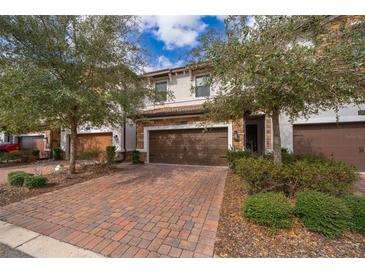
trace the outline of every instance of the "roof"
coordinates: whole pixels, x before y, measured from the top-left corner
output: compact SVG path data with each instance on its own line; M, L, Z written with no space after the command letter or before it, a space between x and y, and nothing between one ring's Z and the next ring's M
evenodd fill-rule
M206 62L201 62L193 64L188 64L184 66L172 68L167 68L165 69L148 72L143 74L143 76L148 77L160 76L165 75L176 73L180 73L185 71L200 69L205 67L209 64Z
M188 106L168 107L162 107L150 110L147 110L143 112L143 116L146 117L162 117L171 116L186 115L199 114L203 114L205 111L202 105L190 105Z

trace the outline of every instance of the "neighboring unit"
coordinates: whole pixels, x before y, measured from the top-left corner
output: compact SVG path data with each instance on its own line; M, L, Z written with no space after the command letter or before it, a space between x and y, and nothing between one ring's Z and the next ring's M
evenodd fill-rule
M263 113L258 113L247 115L242 114L241 118L222 123L207 122L202 104L217 93L217 87L211 86L204 79L209 75L203 69L190 66L176 68L156 71L145 74L155 88L156 92L172 92L173 97L160 104L147 104L143 113L143 118L137 121L137 149L141 152L143 160L148 163L160 163L202 165L226 165L226 153L230 148L241 149L249 149L258 153L272 152L272 126L270 116ZM333 111L322 112L307 119L299 119L290 123L288 116L281 115L280 120L282 146L290 151L307 154L321 154L327 157L353 164L361 171L365 171L365 117L364 113L365 105L358 106L347 106L337 112Z

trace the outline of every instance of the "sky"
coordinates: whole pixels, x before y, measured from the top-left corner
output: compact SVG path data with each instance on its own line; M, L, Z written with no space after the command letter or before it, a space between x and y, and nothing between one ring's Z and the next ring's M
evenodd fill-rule
M142 25L141 46L147 50L150 56L149 61L149 66L144 70L151 71L182 66L186 64L188 57L188 55L192 48L197 45L199 37L205 33L211 28L217 31L224 31L224 20L226 16L142 16Z

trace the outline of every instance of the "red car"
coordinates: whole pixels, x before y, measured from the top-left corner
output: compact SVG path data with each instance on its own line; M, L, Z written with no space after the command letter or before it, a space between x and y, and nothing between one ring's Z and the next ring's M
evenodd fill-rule
M6 143L2 143L4 144L0 144L0 152L7 152L17 150L19 150L19 144L14 144Z

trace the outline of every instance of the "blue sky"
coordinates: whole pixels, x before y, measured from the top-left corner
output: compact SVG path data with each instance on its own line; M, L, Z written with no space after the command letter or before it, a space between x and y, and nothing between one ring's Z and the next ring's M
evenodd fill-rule
M218 31L224 31L224 25L223 21L226 16L141 16L143 28L142 27L141 46L147 50L151 56L150 61L150 65L145 69L148 71L180 66L186 64L187 56L190 51L197 43L200 36L205 33L208 29L212 28Z

